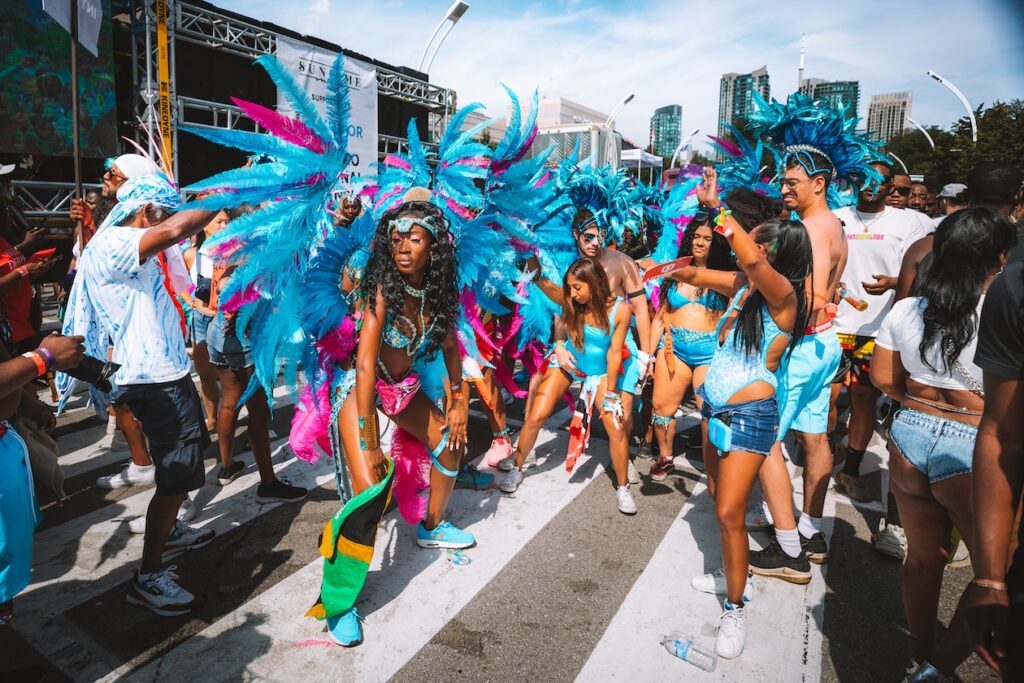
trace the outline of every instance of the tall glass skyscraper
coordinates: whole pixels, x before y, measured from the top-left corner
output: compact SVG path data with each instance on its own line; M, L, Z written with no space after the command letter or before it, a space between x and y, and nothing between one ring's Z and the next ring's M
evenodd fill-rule
M767 70L765 66L748 74L729 73L722 75L720 85L719 120L718 136L723 137L726 133L725 124L734 124L739 119L748 119L752 109L752 94L755 90L767 101L770 97L770 84Z
M681 140L682 112L681 105L674 104L657 108L650 120L650 139L654 153L664 157L671 158Z

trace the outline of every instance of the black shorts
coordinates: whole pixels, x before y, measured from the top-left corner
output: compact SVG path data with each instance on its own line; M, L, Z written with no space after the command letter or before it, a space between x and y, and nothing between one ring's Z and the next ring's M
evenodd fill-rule
M840 333L839 337L842 350L839 366L832 380L832 384L860 384L874 389L870 376L870 364L874 348L874 337L858 335L852 335Z
M149 451L155 467L156 495L179 495L201 488L205 482L205 471L203 463L203 452L211 443L206 427L198 394L190 376L186 375L180 379L163 383L128 385L119 389L114 398L114 404L127 405L140 424L149 442Z

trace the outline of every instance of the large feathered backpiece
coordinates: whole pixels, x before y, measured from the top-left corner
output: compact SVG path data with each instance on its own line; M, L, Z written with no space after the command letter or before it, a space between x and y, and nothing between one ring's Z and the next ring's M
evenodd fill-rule
M336 230L325 207L338 183L343 182L349 161L348 144L349 101L342 54L337 56L327 82L326 117L320 115L310 97L273 55L262 55L255 62L265 69L296 115L291 117L251 102L235 99L235 103L267 133L182 126L183 130L224 146L236 148L270 160L218 174L185 188L201 197L185 207L215 210L250 204L259 208L231 222L209 242L210 248L223 262L236 267L228 284L220 296L222 309L237 311L237 329L246 333L251 341L256 372L244 399L261 385L270 399L277 377L283 370L286 384L295 387L299 365L308 369L318 368L315 351L303 333L304 276L311 257ZM360 245L357 231L345 235L344 249L355 251Z
M847 203L850 192L840 193L846 188L862 189L881 182L881 175L869 164L879 161L888 161L880 142L855 131L859 117L848 112L848 105L836 108L802 93L792 93L784 104L772 99L770 104L755 91L752 95L755 110L750 115L748 128L754 136L775 148L777 152L777 176L782 176L789 161L795 157L810 175L823 171L831 171L828 197L829 203L833 208ZM830 162L832 169L817 168L808 152L815 152L824 156Z

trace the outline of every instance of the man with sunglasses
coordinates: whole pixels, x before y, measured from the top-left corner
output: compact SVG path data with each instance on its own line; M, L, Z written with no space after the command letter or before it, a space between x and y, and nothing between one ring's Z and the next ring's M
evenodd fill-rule
M834 213L844 225L848 249L848 259L843 271L841 288L847 295L839 301L834 322L843 351L840 367L833 380L829 424L831 433L836 421L835 402L844 383L848 385L850 404L849 434L843 470L836 475L836 489L857 501L868 501L874 497L860 478L860 466L874 430L876 403L881 394L870 381L870 363L879 326L891 307L901 262L908 248L931 230L930 221L921 213L912 210L897 209L887 205L892 186L893 173L891 164L885 160L871 164L881 177L881 183L872 183L860 191L856 206L837 209ZM905 556L905 542L893 504L891 514L886 515L874 540L876 550L902 560ZM866 307L859 307L850 302L862 302Z
M804 334L778 371L780 416L778 439L760 472L762 487L774 523L776 540L763 550L750 553L749 561L752 572L804 585L810 580L810 561L826 562L828 552L821 526L826 494L832 466L832 457L827 438L830 385L840 363L841 349L826 308L832 301L847 260L847 244L841 222L827 206L827 191L835 173L834 164L823 151L809 145L798 144L784 150L784 176L780 179L782 200L786 208L797 213L807 229L812 249L813 269L810 276L813 298L806 303L810 312ZM782 453L781 442L792 428L805 460L803 509L798 523L793 513L793 489Z
M906 209L908 205L913 183L910 177L907 173L900 171L893 171L891 185L891 190L886 201L887 205L899 209Z

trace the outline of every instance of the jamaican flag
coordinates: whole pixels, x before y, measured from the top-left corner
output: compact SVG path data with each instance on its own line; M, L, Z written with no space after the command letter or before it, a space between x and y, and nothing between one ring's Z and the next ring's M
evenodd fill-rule
M393 460L387 459L387 473L382 481L368 488L345 504L326 525L319 541L319 551L325 557L320 595L316 603L305 615L322 620L343 613L354 605L365 582L373 552L375 540L380 521L390 502L394 468Z

